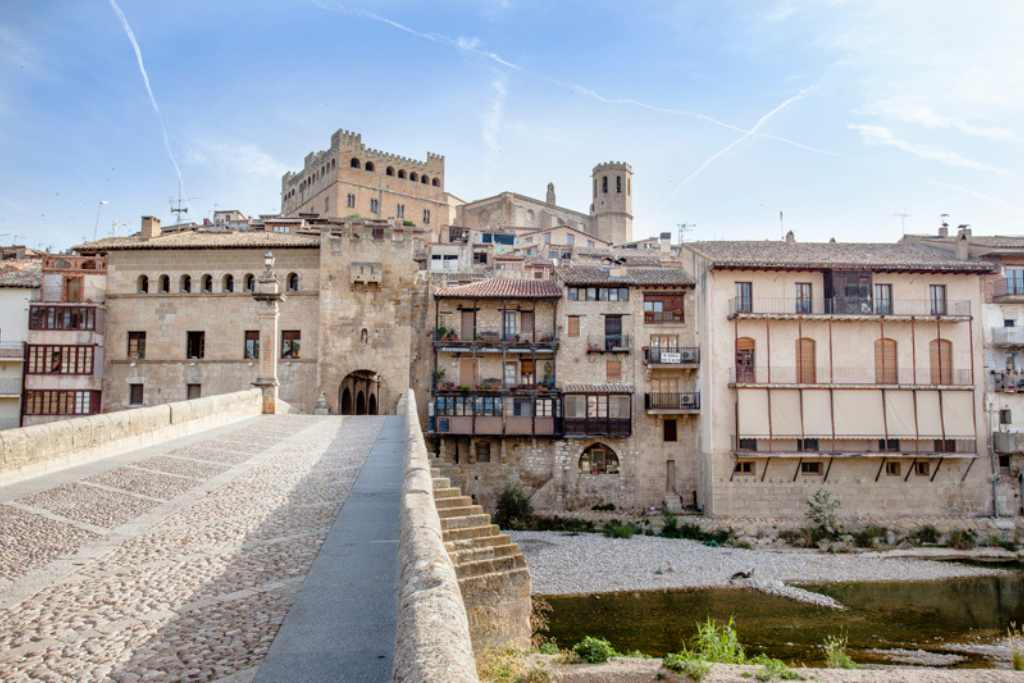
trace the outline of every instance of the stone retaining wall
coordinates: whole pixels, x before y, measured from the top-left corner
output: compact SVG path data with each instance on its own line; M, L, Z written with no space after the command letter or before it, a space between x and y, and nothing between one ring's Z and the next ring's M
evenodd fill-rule
M433 479L413 393L409 391L399 404L397 412L407 418L409 444L401 507L401 521L399 598L393 676L395 682L424 683L474 683L478 681L468 620L454 565L446 550L441 523L434 500Z
M243 391L160 405L53 422L15 429L0 431L0 483L5 484L110 456L261 414L262 406L261 393L257 388Z

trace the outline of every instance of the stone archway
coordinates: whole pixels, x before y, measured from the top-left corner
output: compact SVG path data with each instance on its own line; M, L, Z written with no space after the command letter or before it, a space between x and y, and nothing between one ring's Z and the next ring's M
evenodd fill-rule
M339 386L339 412L343 415L377 415L381 404L381 377L377 372L369 370L357 370L348 374Z

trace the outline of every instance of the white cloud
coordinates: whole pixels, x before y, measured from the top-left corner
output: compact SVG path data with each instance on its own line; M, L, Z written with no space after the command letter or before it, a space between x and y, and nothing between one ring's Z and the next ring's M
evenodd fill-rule
M506 82L502 79L496 79L491 84L494 91L494 95L489 108L482 117L482 125L481 136L484 146L493 154L500 153L501 149L498 138L502 127L507 91Z
M966 135L1000 141L1014 141L1018 139L1012 131L1004 127L982 125L936 112L930 105L903 98L891 98L873 103L859 110L861 114L895 119L902 122L922 126L929 129L952 129Z
M892 147L927 161L933 161L950 166L994 173L1001 175L1014 175L1010 171L968 158L952 151L911 142L898 137L888 128L884 126L850 123L848 128L859 133L865 143Z
M247 176L278 179L289 170L287 166L256 145L248 143L200 142L189 149L187 159L190 164L212 167L236 176Z

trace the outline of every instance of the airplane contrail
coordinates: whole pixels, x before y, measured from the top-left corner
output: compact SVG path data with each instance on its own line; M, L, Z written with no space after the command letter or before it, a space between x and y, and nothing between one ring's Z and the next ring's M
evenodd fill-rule
M142 53L133 31L123 11L115 0L110 0L111 7L118 17L134 51L138 67L143 80L146 91L161 128L165 150L178 178L179 194L183 183L181 171L171 148L168 132L161 112L151 87L150 81L144 63Z
M788 98L760 118L752 128L739 137L709 157L679 183L673 192L674 197L681 188L705 170L719 158L746 140L754 136L763 125L775 115L783 110L791 104L805 97L812 88L806 88Z

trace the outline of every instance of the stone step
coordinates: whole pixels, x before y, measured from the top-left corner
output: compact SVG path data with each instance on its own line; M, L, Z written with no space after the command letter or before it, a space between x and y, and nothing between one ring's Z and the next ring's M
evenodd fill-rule
M503 573L517 569L526 567L525 558L520 554L492 559L486 559L463 563L456 565L456 573L459 578L467 578L486 574Z
M494 535L484 536L460 540L451 541L446 539L445 548L449 553L467 550L503 545L511 542L508 536L502 533L499 533Z
M518 546L512 543L501 545L496 545L477 548L470 548L449 552L449 556L456 565L482 560L502 558L512 556L520 553Z
M445 498L458 497L462 495L461 490L456 487L444 487L440 488L435 485L433 493L435 500Z
M483 513L473 514L456 517L441 518L441 527L443 531L485 525L491 521L490 515Z
M435 507L439 510L446 508L457 508L475 504L470 496L459 496L455 497L435 499Z
M460 517L466 517L483 513L483 506L470 504L460 507L438 508L438 515L442 520Z
M459 528L443 529L443 541L455 541L466 540L497 535L500 531L499 526L492 524L485 524L478 526L472 526Z
M437 477L441 476L441 472L439 467L433 466L430 469L432 478L433 477Z
M448 478L444 477L433 477L433 486L435 489L452 487L452 483Z
M526 584L531 581L528 568L523 567L501 572L487 573L459 578L460 589L464 595L470 592L474 592L478 588L488 591L488 583L493 588L493 582L500 582L501 585L506 586L511 582L520 581Z

